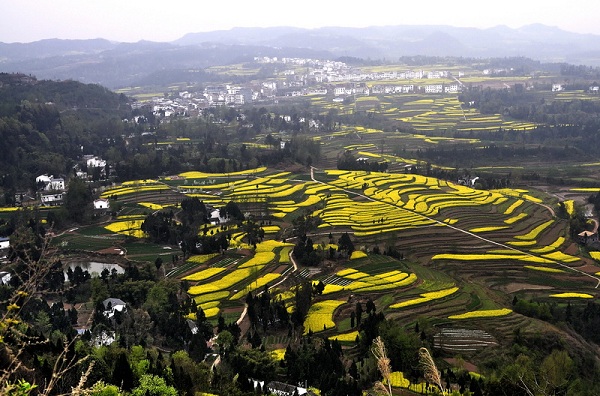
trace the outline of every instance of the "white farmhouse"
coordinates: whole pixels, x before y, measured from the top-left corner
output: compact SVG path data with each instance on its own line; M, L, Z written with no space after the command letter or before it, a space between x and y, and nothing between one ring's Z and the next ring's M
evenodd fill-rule
M96 210L105 210L109 209L110 203L109 205L109 200L105 199L95 199L93 203L95 211Z
M105 167L106 165L106 161L99 157L93 157L88 159L87 159L86 163L88 168L92 168Z
M65 191L65 182L64 178L56 178L52 175L49 176L46 174L36 177L36 184L39 186L43 186L42 189L46 191Z
M103 301L104 311L104 316L108 318L112 318L116 312L126 312L126 303L121 300L117 298L108 298Z

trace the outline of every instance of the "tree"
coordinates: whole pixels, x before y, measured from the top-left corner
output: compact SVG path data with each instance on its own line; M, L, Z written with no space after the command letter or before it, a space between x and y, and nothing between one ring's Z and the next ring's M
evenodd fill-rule
M128 391L132 389L133 387L134 374L127 358L127 353L124 351L119 354L112 375L113 383L118 386L122 389Z
M347 254L349 258L354 250L355 250L354 245L350 237L347 232L346 232L341 235L341 236L338 241L338 249L341 251L345 251Z
M164 379L158 376L154 375L150 375L146 374L148 375L143 375L140 379L140 385L132 390L132 396L178 396L177 390L173 387L167 385Z
M234 337L229 331L225 330L218 334L218 336L216 342L219 347L219 352L221 356L225 357L228 352L233 348L234 344Z
M68 219L77 223L82 223L89 219L93 209L92 205L93 197L90 187L86 185L84 181L78 178L73 178L69 183L67 192L64 199L64 209L66 210Z

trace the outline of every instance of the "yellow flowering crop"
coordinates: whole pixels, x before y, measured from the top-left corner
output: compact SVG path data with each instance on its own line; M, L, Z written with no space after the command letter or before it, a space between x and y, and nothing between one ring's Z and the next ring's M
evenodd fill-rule
M275 259L275 253L271 251L260 251L255 254L251 259L244 263L239 266L239 268L245 268L257 266L263 266Z
M244 268L242 269L237 269L224 276L223 278L205 284L193 286L188 290L188 294L195 295L225 290L249 277L252 273L253 268Z
M516 201L506 209L504 213L505 215L509 215L513 213L515 209L522 205L524 202L524 200L520 199Z
M335 327L335 323L333 321L333 314L336 308L345 303L347 301L331 300L325 300L314 303L310 308L304 323L304 334L307 334L311 330L314 332L322 331L326 328L330 328Z
M139 205L153 210L160 210L164 208L163 205L147 202L138 202Z
M561 298L580 298L589 299L593 298L593 296L587 293L566 292L562 293L559 293L550 295L550 297Z
M245 176L251 174L262 173L268 169L265 167L260 167L258 168L245 170L236 172L222 173L208 173L196 171L185 172L178 175L181 177L186 178L198 178L217 177L240 176Z
M215 317L217 316L219 312L219 308L217 307L213 307L215 308L210 308L204 311L206 318L210 318Z
M480 310L467 312L462 314L455 315L451 315L447 318L452 319L466 319L477 318L494 317L505 316L512 313L512 309L504 308L502 309Z
M204 303L203 303L199 305L204 311L211 308L218 307L220 303L220 301L212 301Z
M122 186L132 186L145 185L156 184L160 183L156 180L152 179L142 179L140 180L136 180L126 181L122 183Z
M348 290L359 292L375 291L391 289L408 286L413 283L417 280L416 274L412 273L407 276L403 276L401 280L397 281L390 281L374 276L365 277L358 281L355 281L344 287L347 291Z
M524 240L532 240L536 239L538 235L552 224L554 223L554 220L548 220L533 229L526 234L522 235L518 235L514 237L517 239Z
M459 290L458 286L451 288L437 291L424 293L420 295L421 297L405 301L390 305L390 308L401 308L418 304L434 300L443 298L452 294Z
M595 260L600 261L600 251L592 251L588 253L591 255L590 256Z
M144 220L140 219L134 219L126 221L119 221L111 223L104 227L106 229L112 232L134 237L141 238L145 236L143 231L141 231L140 227Z
M351 273L344 276L344 278L352 280L358 280L364 278L369 277L369 274L365 273L361 271L356 271L358 272Z
M487 227L482 227L470 229L469 232L475 233L488 232L506 229L510 227L506 226L489 226Z
M194 273L183 278L182 277L183 280L198 281L202 280L207 279L220 273L226 270L226 268L223 268L216 267L212 268L207 268L203 270Z
M270 351L270 353L273 359L279 361L283 360L285 357L285 355L286 349L282 348L284 349L277 349Z
M219 301L225 299L229 296L230 292L228 291L217 291L217 292L202 294L195 297L194 298L194 302L195 300L196 304L200 304L212 301Z
M510 241L506 242L507 245L516 246L521 246L519 247L526 246L532 246L537 244L536 240L531 240L533 241Z
M289 256L292 249L292 247L291 246L287 246L283 248L282 248L280 252L279 253L279 257L278 262L281 263L290 263L290 256Z
M432 260L437 260L442 259L462 261L475 261L498 260L516 260L529 262L544 263L552 263L552 260L525 254L464 254L439 254L432 257Z
M444 223L452 225L457 223L458 221L458 219L455 219L447 218L443 220Z
M543 257L550 259L567 263L575 262L580 260L580 258L578 257L566 254L559 251L556 251L551 253L543 255Z
M294 246L293 244L289 243L281 242L274 240L264 240L264 241L257 244L256 249L257 252L273 252L276 248L281 247L285 247Z
M522 197L525 199L535 203L541 203L544 202L540 199L536 197L526 194L525 193Z
M531 252L536 253L548 253L553 251L557 249L564 243L565 239L565 238L561 236L562 237L558 237L556 241L555 241L551 244L540 248L532 249Z
M367 255L365 252L358 250L356 250L352 252L350 259L351 260L367 257Z
M218 253L210 253L212 254L208 254L191 256L187 261L199 264L202 264L219 255Z
M112 196L119 196L137 193L144 192L152 191L169 190L170 188L169 186L161 184L156 184L154 185L148 185L132 187L119 187L112 189L107 190L103 192L100 196L102 198L108 198Z
M353 268L347 268L345 269L340 271L336 273L337 276L341 276L341 277L354 273L359 271Z
M325 295L337 292L344 290L344 287L339 285L329 284L325 284L325 287L322 294Z
M390 373L390 382L392 387L399 388L408 388L410 384L410 381L404 377L403 373L398 371L397 371Z
M344 342L354 342L359 333L357 332L359 331L352 331L352 332L341 334L335 335L328 338L331 340L336 340Z
M536 266L525 265L524 268L539 271L553 273L562 273L565 271L561 269L548 267Z
M569 216L573 216L573 215L575 211L574 205L574 201L572 200L567 200L563 202L566 211Z
M268 273L259 278L248 285L247 287L233 295L229 300L234 300L239 299L243 297L252 291L260 288L272 281L282 276L278 273Z
M511 225L524 218L527 217L527 213L523 212L520 213L508 219L504 220L504 223Z

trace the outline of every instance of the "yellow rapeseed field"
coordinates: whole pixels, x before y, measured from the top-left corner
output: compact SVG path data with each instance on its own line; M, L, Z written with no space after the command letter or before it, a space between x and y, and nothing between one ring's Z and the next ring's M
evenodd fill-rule
M563 293L551 294L550 297L559 298L579 298L590 299L594 297L593 295L586 293L569 292L565 292Z
M600 261L600 251L590 251L589 253L591 257L595 260L596 260Z
M202 280L207 279L220 273L226 270L226 268L220 268L217 267L213 268L207 268L203 270L194 273L183 278L182 277L183 280L198 281Z
M547 259L531 255L523 254L438 254L434 256L433 255L432 260L438 260L443 259L461 261L475 261L498 260L516 260L529 262L544 263L551 263L554 261Z
M202 264L219 255L218 253L210 253L212 254L208 254L191 256L187 261L199 264Z
M351 260L367 257L367 255L365 252L357 250L356 250L352 252L350 259Z
M134 237L141 238L145 236L143 231L141 231L140 227L144 220L140 219L132 219L125 221L117 221L107 225L104 228L112 232Z
M187 291L191 295L196 295L200 294L209 293L226 290L230 288L234 285L246 279L252 274L253 268L240 268L242 269L237 269L226 275L222 278L205 284L189 287L191 288Z
M452 288L446 289L432 292L422 293L419 298L404 301L394 304L390 305L390 308L401 308L405 307L419 304L434 300L443 298L452 294L458 291L459 289L457 286Z
M275 253L271 251L258 251L251 259L239 266L239 268L246 268L258 266L263 266L275 259Z
M455 315L451 315L447 318L452 319L465 319L478 318L495 317L504 316L512 313L512 309L504 308L502 309L480 310L467 312L462 314Z
M345 303L347 301L333 300L325 300L317 302L310 307L304 323L304 334L307 334L311 330L314 332L319 332L329 328L335 327L335 323L333 321L333 314L336 308Z
M352 331L352 332L341 334L335 335L328 338L331 340L336 340L344 342L354 342L359 334L358 331Z
M547 267L539 266L535 266L525 265L524 268L533 270L551 273L564 273L564 270L556 268Z
M268 284L281 276L279 273L268 273L257 279L253 282L248 285L247 287L233 295L230 299L234 300L242 298L250 292L260 288Z
M554 223L554 220L548 220L531 230L527 233L523 235L518 235L514 237L515 239L524 240L532 240L536 239L538 235L552 224Z

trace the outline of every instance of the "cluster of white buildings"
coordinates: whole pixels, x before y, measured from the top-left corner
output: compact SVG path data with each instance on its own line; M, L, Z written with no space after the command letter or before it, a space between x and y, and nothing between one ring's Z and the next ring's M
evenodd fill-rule
M61 177L56 178L52 175L44 174L36 177L36 185L38 186L39 194L39 198L42 206L56 206L62 204L66 187L65 186L65 179Z
M462 72L451 73L447 70L431 70L427 71L422 69L373 72L360 72L343 62L338 61L297 58L256 57L255 61L259 63L281 64L284 68L278 78L272 78L243 85L224 84L207 86L200 92L181 91L176 97L155 97L152 101L152 111L157 117L166 118L173 116L197 116L203 108L222 106L240 106L258 101L276 101L278 97L286 97L316 95L331 95L336 98L358 95L363 96L383 94L437 93L459 93L463 88L458 79L463 76ZM456 82L442 84L433 81L428 85L426 80L452 79ZM406 79L404 84L398 82ZM381 82L376 84L369 82Z

